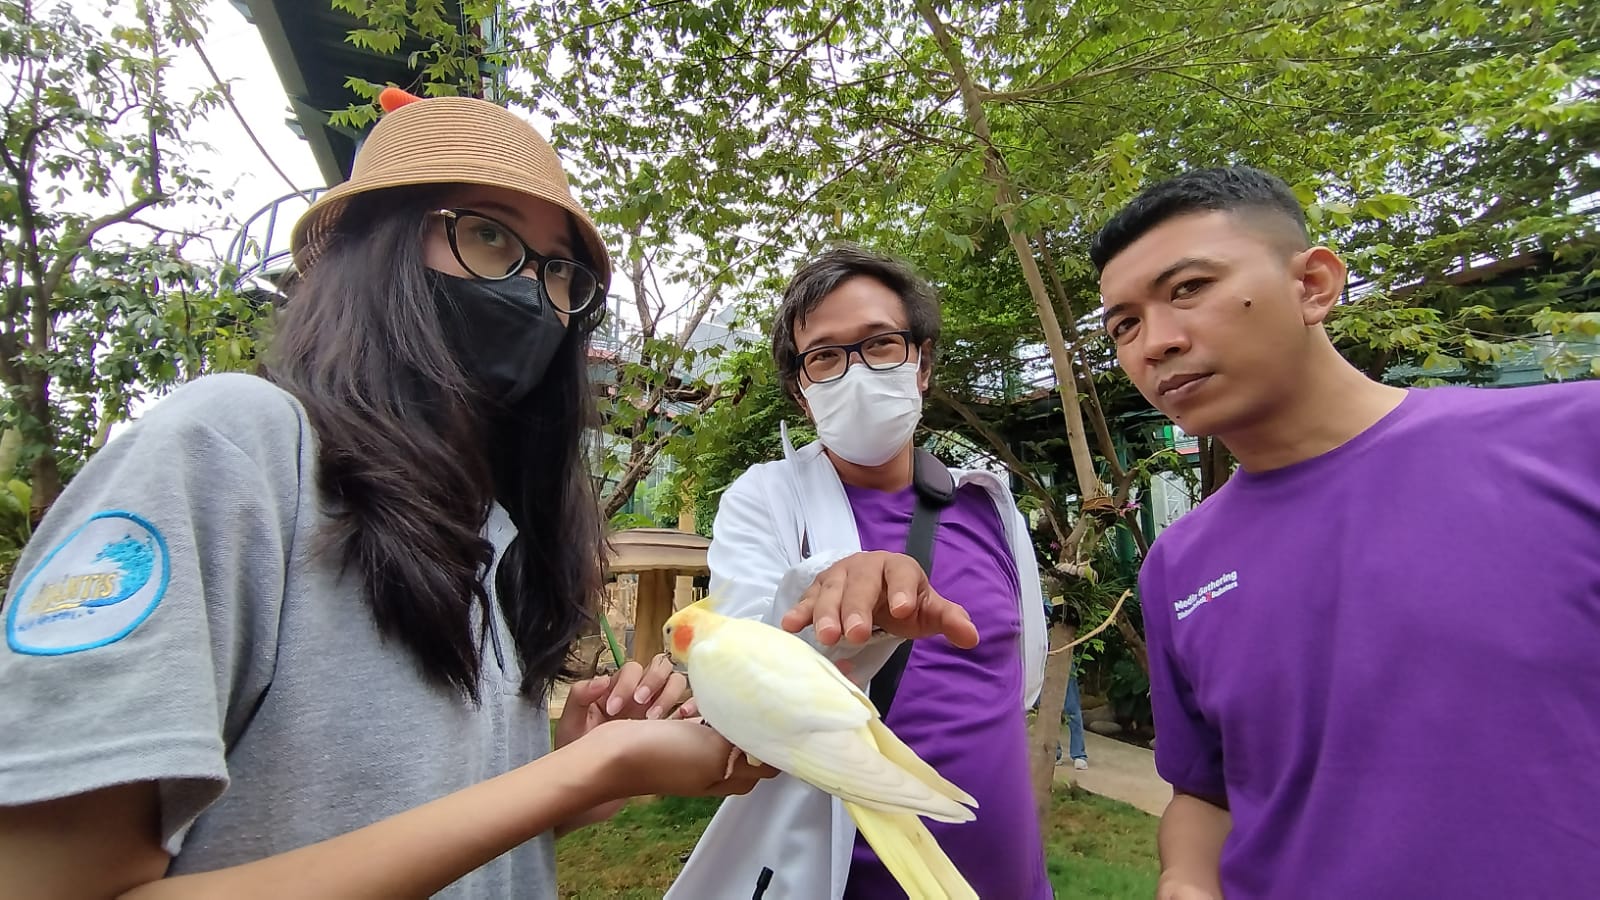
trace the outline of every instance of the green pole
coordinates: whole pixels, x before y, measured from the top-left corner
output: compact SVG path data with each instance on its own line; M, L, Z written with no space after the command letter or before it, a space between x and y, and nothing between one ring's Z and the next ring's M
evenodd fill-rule
M624 664L623 650L616 638L609 623L608 618L602 613L600 619L604 635L618 670L622 668Z

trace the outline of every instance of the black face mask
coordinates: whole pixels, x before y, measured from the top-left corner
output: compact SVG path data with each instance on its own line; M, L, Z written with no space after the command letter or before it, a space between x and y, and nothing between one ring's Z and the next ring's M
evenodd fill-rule
M486 397L506 406L515 406L539 384L567 331L546 297L541 282L520 276L497 281L465 279L433 271L434 292L448 340L461 365Z

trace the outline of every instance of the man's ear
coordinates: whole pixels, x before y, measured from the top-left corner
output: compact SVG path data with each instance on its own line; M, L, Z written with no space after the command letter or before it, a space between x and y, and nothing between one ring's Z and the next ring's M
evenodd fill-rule
M931 340L925 340L919 347L918 374L919 391L925 396L931 387L931 373L933 365L932 351L933 347Z
M1316 246L1297 254L1292 265L1292 275L1300 285L1299 301L1304 323L1309 326L1322 324L1342 295L1346 285L1347 269L1341 258L1328 247Z
M791 398L807 417L814 423L814 418L810 409L808 402L800 388L800 384L799 380L800 376L796 375L793 381L786 386Z

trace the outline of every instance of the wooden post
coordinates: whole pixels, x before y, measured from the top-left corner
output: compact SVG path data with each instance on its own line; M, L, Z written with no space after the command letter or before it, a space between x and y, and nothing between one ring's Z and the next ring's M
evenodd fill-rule
M673 529L648 528L623 531L613 536L611 566L612 574L637 573L638 581L633 614L634 632L632 658L646 665L663 649L661 629L673 610L673 595L678 577L707 575L706 551L710 541L698 535Z
M693 580L692 576L681 575L676 578L676 583L673 600L675 608L681 608L692 602ZM696 533L695 515L692 498L685 495L678 519L678 530L687 533Z
M633 639L633 658L646 667L664 649L662 631L663 626L673 610L673 596L675 571L670 569L652 569L640 573L635 611L635 627Z

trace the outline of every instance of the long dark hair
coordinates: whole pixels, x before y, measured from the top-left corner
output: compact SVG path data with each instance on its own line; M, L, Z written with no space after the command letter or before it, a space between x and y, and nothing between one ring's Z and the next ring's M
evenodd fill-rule
M595 420L587 364L587 329L574 320L537 391L517 409L496 409L482 399L450 349L422 256L429 211L441 201L440 189L405 188L354 195L313 266L289 289L266 374L301 401L317 435L320 486L334 522L329 546L361 580L376 624L385 637L403 642L429 678L452 687L477 702L485 636L471 629L471 608L480 603L487 623L491 612L483 583L495 551L482 532L493 500L499 499L518 531L496 570L496 591L523 669L522 692L539 699L557 678L571 677L571 649L594 618L604 564L604 535L586 464L582 431Z

